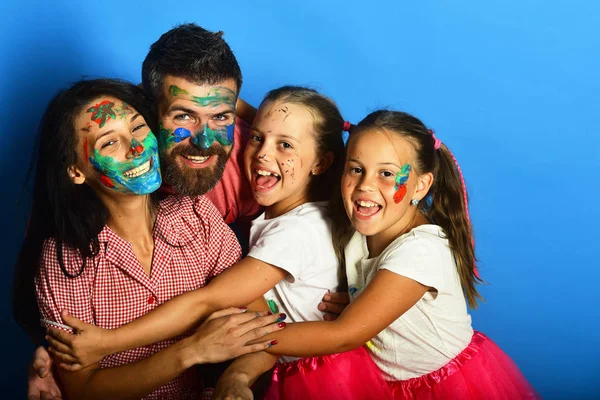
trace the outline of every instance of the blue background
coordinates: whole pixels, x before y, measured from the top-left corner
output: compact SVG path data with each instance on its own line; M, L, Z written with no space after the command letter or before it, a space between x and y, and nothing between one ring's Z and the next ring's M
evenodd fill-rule
M24 398L26 366L33 347L12 320L10 302L12 270L27 217L28 202L20 197L33 146L35 130L45 104L58 89L81 77L117 76L139 83L141 63L151 43L178 22L196 22L210 30L223 30L240 63L245 78L241 96L256 106L267 90L287 83L312 85L336 100L347 119L356 122L374 109L388 107L408 111L423 119L454 152L461 163L469 187L481 274L490 284L480 288L487 301L473 314L475 327L492 337L513 359L545 398L599 398L600 346L597 281L600 277L595 249L599 217L598 195L600 88L600 3L593 1L436 1L403 2L395 0L351 3L347 1L257 2L200 2L122 1L5 1L0 16L0 116L4 126L0 134L0 175L2 187L3 264L0 308L4 330L2 384L3 398Z

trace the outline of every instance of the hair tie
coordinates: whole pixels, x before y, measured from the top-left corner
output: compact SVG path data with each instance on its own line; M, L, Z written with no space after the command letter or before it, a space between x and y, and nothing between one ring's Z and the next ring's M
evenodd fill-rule
M344 121L343 126L343 131L349 132L349 131L351 127L351 123L348 121Z
M434 140L434 149L437 150L441 147L442 142L435 136L435 131L434 131L430 129L428 131L431 135Z

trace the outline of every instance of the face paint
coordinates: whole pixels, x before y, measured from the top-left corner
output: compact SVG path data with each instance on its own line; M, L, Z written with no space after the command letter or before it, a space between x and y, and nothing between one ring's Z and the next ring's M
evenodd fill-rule
M114 102L107 101L103 101L90 108L86 111L92 113L91 120L96 122L101 129L110 118L115 119L117 118L126 119L128 114L133 113L133 110L124 102L122 103L122 107L115 107ZM84 131L89 132L89 128L83 128Z
M180 96L192 101L196 104L202 107L216 107L222 104L228 104L234 107L237 99L237 94L233 91L227 88L221 87L213 88L214 92L202 97L190 95L186 90L182 89L175 85L171 85L169 89L171 94L174 96Z
M161 123L160 130L160 138L161 150L166 150L172 147L176 143L178 143L192 136L191 132L184 128L178 128L174 131L167 129L163 128Z
M412 168L411 164L404 164L401 168L396 174L395 183L394 187L396 192L393 197L394 201L396 204L401 202L405 196L407 190L406 183L409 177L409 174Z
M107 187L121 192L139 195L148 194L158 189L161 183L161 179L159 167L157 141L152 132L150 132L142 142L132 139L127 161L120 162L109 156L105 156L101 155L98 149L94 149L93 157L88 157L93 166L100 174L100 180L103 185Z
M230 125L221 129L216 130L212 129L206 125L201 131L196 132L191 141L196 146L203 149L209 149L216 140L219 143L224 146L230 146L233 142L234 134L235 122Z

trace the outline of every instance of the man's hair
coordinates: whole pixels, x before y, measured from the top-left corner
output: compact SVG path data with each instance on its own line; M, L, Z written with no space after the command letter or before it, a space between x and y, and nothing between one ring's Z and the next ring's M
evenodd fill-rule
M238 94L242 84L242 74L237 61L229 46L222 37L224 32L210 32L195 24L182 24L163 34L155 43L151 45L150 50L143 63L142 70L142 81L144 89L157 101L161 99L163 92L163 80L166 75L171 75L182 78L199 85L205 84L214 85L228 79L235 79Z

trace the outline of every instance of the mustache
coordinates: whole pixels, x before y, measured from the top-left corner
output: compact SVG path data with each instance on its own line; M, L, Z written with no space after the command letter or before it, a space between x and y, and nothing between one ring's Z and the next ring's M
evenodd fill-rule
M179 145L174 147L171 152L170 156L173 157L177 155L186 155L203 157L207 157L213 155L217 155L221 153L216 146L212 146L207 149L202 149L195 146L191 144L186 144L184 145Z

